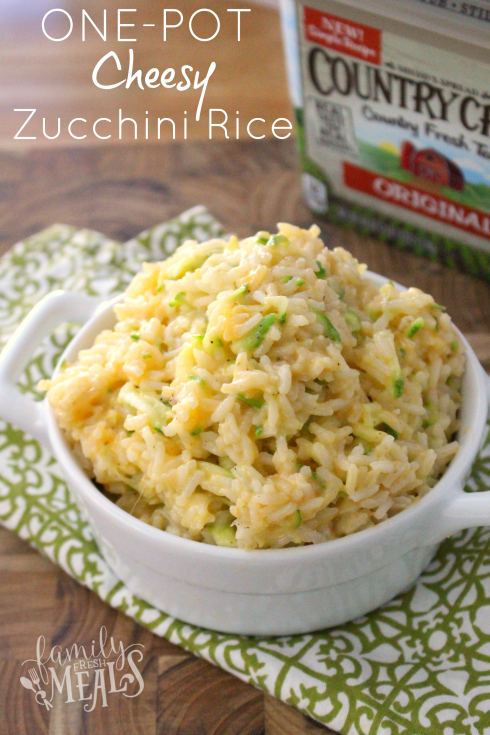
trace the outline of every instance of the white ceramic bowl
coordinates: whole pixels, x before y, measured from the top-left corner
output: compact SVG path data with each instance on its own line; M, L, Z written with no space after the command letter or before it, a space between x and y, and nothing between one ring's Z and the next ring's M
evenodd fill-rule
M53 453L63 470L70 489L90 525L106 562L131 590L161 610L190 623L230 633L258 635L280 635L302 633L344 623L373 610L411 586L432 559L441 541L460 529L490 523L490 492L467 494L462 491L484 437L490 391L488 379L467 341L460 335L467 354L467 368L464 380L459 452L437 485L420 502L377 526L331 542L287 549L247 551L218 547L183 539L149 526L116 506L92 484L75 460L48 403L36 404L20 393L15 383L38 343L60 322L70 320L85 324L60 359L74 361L80 349L89 347L100 330L112 327L115 320L112 307L117 298L105 303L75 294L56 292L43 299L20 326L0 357L0 416L32 435ZM388 280L375 274L367 275L380 285Z

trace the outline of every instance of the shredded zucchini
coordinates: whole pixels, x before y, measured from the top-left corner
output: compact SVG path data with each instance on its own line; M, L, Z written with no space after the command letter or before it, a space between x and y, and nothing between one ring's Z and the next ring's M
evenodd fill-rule
M317 260L315 261L318 266L319 270L315 272L316 277L320 279L326 279L327 275L326 269L321 265L320 261Z
M401 397L403 395L405 383L405 379L403 375L399 369L393 379L393 395L396 399Z
M211 255L223 252L222 248L217 249L215 248L206 253L193 254L178 261L173 265L168 268L166 275L166 280L177 280L183 277L186 273L195 271L202 266Z
M278 316L275 314L269 314L262 319L260 323L242 338L231 343L231 348L234 353L238 355L241 352L252 352L258 348L263 341L267 333L276 321Z
M438 419L438 413L436 407L432 401L428 401L424 406L427 412L427 416L423 423L424 428L427 428L431 426L436 424Z
M128 383L121 388L119 393L118 400L122 405L148 417L148 421L153 428L161 433L163 428L167 425L170 413L170 409L162 403L156 395L149 392L144 392Z
M194 381L198 383L202 386L205 386L206 384L204 380L198 376L197 376L190 374L188 375L187 376L187 381Z
M399 435L397 431L384 422L383 422L379 425L378 430L390 435L396 439L398 439Z
M312 476L315 481L322 487L325 487L325 483L315 470L312 471Z
M234 518L229 511L221 511L216 514L216 520L208 526L216 545L226 547L237 547L235 528L231 525L235 519Z
M242 394L237 394L236 396L240 401L258 409L262 408L265 404L265 399L261 398L252 399L254 398L248 398Z
M169 306L172 307L176 307L181 305L185 303L185 300L186 292L180 292L170 301L169 302Z
M274 248L280 245L284 245L285 247L289 246L290 242L288 238L284 236L279 234L280 235L275 235L270 238L267 243L268 247Z
M408 337L411 338L425 326L425 320L421 317L416 318L408 330Z
M225 297L223 301L232 302L238 300L242 296L248 293L249 289L248 283L246 283Z
M315 309L311 310L316 314L318 322L323 326L325 335L333 341L336 342L341 342L341 338L339 333L330 320L325 314Z
M356 334L361 331L362 327L361 321L359 317L355 312L351 310L346 310L344 317L346 322L351 329L354 334Z

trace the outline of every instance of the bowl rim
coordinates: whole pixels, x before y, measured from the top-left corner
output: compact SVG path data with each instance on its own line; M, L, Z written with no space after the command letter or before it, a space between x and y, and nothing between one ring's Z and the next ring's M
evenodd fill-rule
M401 512L376 525L341 538L314 544L273 549L254 549L250 550L218 546L178 536L152 526L128 513L103 494L87 476L75 458L62 431L56 420L54 412L46 397L43 402L50 441L54 455L79 490L102 512L110 515L123 528L164 547L169 546L178 552L240 562L260 561L270 563L280 563L351 551L368 543L378 542L409 525L419 516L423 515L440 500L442 494L461 487L462 482L473 463L481 443L487 421L488 407L486 376L473 350L460 330L454 325L465 349L467 359L464 378L462 404L466 393L473 385L476 413L471 420L471 431L460 440L460 448L442 476L425 496ZM94 314L80 329L64 350L53 372L53 377L57 373L67 353L80 349L77 342L83 342L85 336L110 309L123 298L123 294L119 294L101 303ZM363 275L379 285L390 282L389 278L367 270ZM407 287L395 282L395 286L405 291Z

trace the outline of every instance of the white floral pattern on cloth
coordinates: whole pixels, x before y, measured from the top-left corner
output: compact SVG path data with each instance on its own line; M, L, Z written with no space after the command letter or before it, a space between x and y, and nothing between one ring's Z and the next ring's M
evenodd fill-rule
M56 462L37 442L14 427L0 421L0 522L31 544L108 603L132 617L147 628L279 698L344 735L490 735L490 529L476 529L462 533L445 542L430 567L413 589L366 617L339 628L308 635L277 638L247 638L206 631L175 620L136 597L114 575L100 555L89 526L84 522L68 491ZM163 259L186 238L205 239L222 234L222 228L203 207L197 207L171 222L155 227L123 245L95 232L57 225L15 246L0 262L0 343L2 347L22 319L43 296L56 288L108 296L124 289L143 261ZM35 396L37 380L50 374L63 349L76 331L76 325L61 325L38 350L19 381L23 390ZM468 490L476 491L490 488L490 442L489 437L473 471Z

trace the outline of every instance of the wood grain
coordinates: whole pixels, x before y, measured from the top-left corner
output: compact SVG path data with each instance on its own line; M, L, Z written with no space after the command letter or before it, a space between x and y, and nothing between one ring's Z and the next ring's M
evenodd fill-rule
M16 597L7 596L6 603L18 617L17 629L7 646L4 637L0 639L0 734L5 735L133 735L298 735L302 733L331 735L332 731L317 724L292 709L204 661L196 659L179 648L153 635L110 607L54 567L54 583L40 594L40 587L32 587L33 577L21 572L11 573L16 580ZM135 643L144 645L144 665L141 670L145 685L143 693L133 700L113 694L106 709L97 705L93 712L84 711L84 702L65 703L58 694L54 699L54 708L49 714L35 703L31 692L26 691L19 683L20 676L26 676L27 667L23 661L34 656L38 635L45 635L48 649L52 646L70 647L75 643L87 646L98 633L101 625L106 625L109 635L125 646ZM34 560L38 554L8 530L0 529L0 547L5 555L10 548L18 555ZM43 597L43 607L50 610L51 626L46 617L38 617L35 627L31 617L20 612L20 607L39 613L34 600ZM0 576L0 589L3 605L7 584ZM2 624L6 618L0 609ZM93 691L89 686L86 696Z
M0 735L183 735L318 735L331 732L277 701L146 631L79 585L10 532L0 528ZM34 151L22 156L7 152L0 153L0 249L2 253L16 241L56 221L94 228L120 240L127 238L198 203L205 203L230 232L246 235L285 219L308 227L314 220L301 201L296 151L289 142L263 141L254 143L197 143L67 149ZM107 708L97 707L91 714L83 710L82 703L67 704L58 699L50 715L33 701L32 693L22 689L18 678L26 672L22 662L34 655L38 635L46 636L47 646L89 645L102 626L125 646L135 643L144 645L144 692L134 701L115 694ZM322 224L323 235L330 246L345 246L373 269L403 283L430 290L438 301L445 304L486 365L490 369L490 285L346 230Z
M157 723L157 735L187 735L187 733L223 735L262 735L264 731L264 706L262 693L204 661L193 658L173 657L161 657L159 661L159 680L158 687L159 713Z
M49 717L46 709L35 704L33 694L22 687L19 681L21 676L26 676L25 666L22 665L22 660L17 660L13 658L8 660L0 660L0 731L6 735L48 735L49 723ZM72 735L78 735L75 730Z

